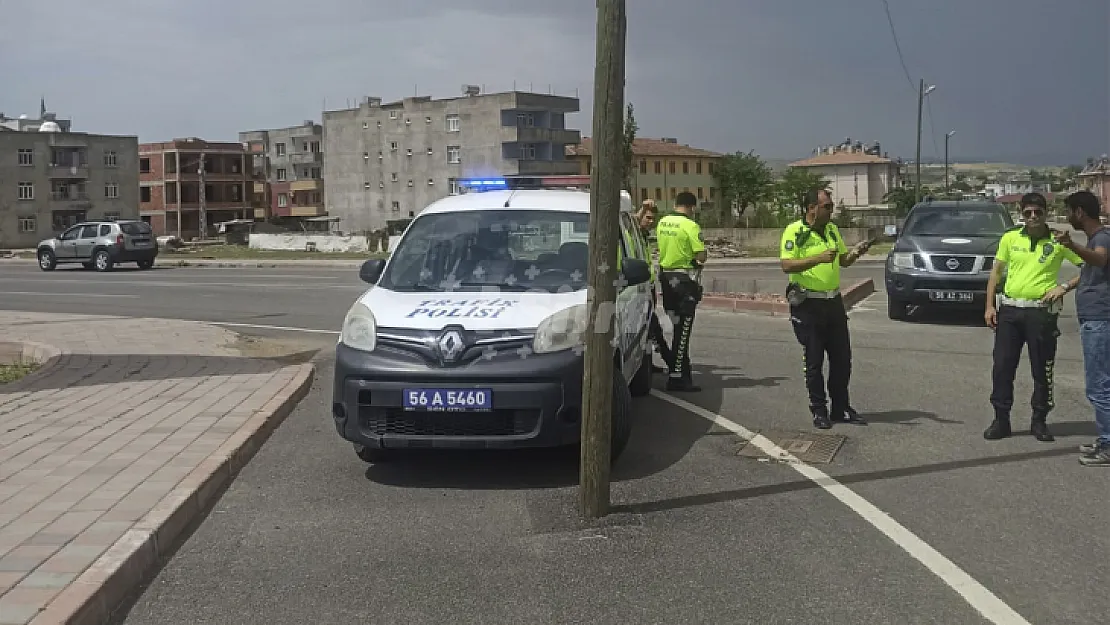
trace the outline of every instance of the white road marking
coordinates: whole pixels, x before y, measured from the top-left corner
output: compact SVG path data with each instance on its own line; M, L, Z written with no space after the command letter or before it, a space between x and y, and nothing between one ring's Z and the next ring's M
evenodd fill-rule
M314 333L323 334L340 335L339 331L306 328L244 323L203 321L198 321L198 323L206 323L219 326L235 327L295 332Z
M108 294L88 293L58 292L40 292L18 291L3 291L3 295L21 295L44 296L57 296L69 298L85 298L89 297L112 298L139 298L139 295L123 294Z
M959 567L870 502L819 469L804 463L768 439L720 415L657 390L652 390L652 395L733 432L771 457L786 463L841 502L928 569L962 597L973 608L989 621L999 625L1030 625L1028 621Z

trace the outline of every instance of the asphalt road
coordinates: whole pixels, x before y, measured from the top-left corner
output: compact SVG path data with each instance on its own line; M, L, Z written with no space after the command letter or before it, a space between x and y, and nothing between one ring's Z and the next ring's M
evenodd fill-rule
M564 453L411 456L396 464L367 466L337 437L329 419L330 347L344 310L363 287L349 272L236 269L175 269L107 274L0 267L5 308L188 318L320 329L320 334L240 327L242 331L298 340L321 348L316 388L273 436L121 621L126 624L477 623L988 623L976 610L1014 610L1029 623L1089 623L1110 611L1102 555L1110 551L1105 525L1105 471L1078 466L1074 448L1095 433L1084 395L1075 314L1065 311L1056 374L1055 443L1039 443L1027 435L990 443L980 437L992 414L988 404L991 336L976 311L903 323L888 321L881 290L851 313L854 351L853 404L873 422L867 427L837 426L847 439L831 464L813 465L840 482L823 489L789 465L740 456L737 436L704 418L714 413L745 428L810 431L800 375L800 354L786 319L702 311L696 322L693 357L704 393L682 397L697 406L690 410L653 396L637 401L637 425L630 448L614 469L615 512L603 528L576 523L576 458ZM1018 377L1016 423L1022 427L1031 386L1024 366ZM755 268L744 265L735 275L751 276Z

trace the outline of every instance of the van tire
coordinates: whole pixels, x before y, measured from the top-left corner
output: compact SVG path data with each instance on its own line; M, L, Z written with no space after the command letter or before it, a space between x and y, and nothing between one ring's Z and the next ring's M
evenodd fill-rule
M632 398L629 387L619 367L614 364L613 371L613 390L611 420L611 463L616 461L626 448L631 435L632 425Z
M644 355L640 366L629 385L630 393L632 397L641 397L649 395L653 387L653 370L654 364L652 351L647 350Z

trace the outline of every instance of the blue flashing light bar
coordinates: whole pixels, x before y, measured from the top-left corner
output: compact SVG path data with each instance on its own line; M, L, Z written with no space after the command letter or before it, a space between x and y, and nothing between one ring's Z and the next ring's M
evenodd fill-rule
M515 176L470 178L458 179L459 190L464 192L473 191L480 192L484 191L530 189L588 188L591 180L590 175L542 175L538 176L521 175Z

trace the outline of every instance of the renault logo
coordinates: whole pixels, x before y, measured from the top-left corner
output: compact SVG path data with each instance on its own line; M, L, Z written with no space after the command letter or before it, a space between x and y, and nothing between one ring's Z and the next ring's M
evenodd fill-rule
M444 361L453 362L461 355L465 348L465 346L461 332L455 329L450 329L444 331L437 340L436 344Z
M946 267L950 270L954 271L959 268L960 263L959 263L958 259L954 258L949 258L946 262Z

